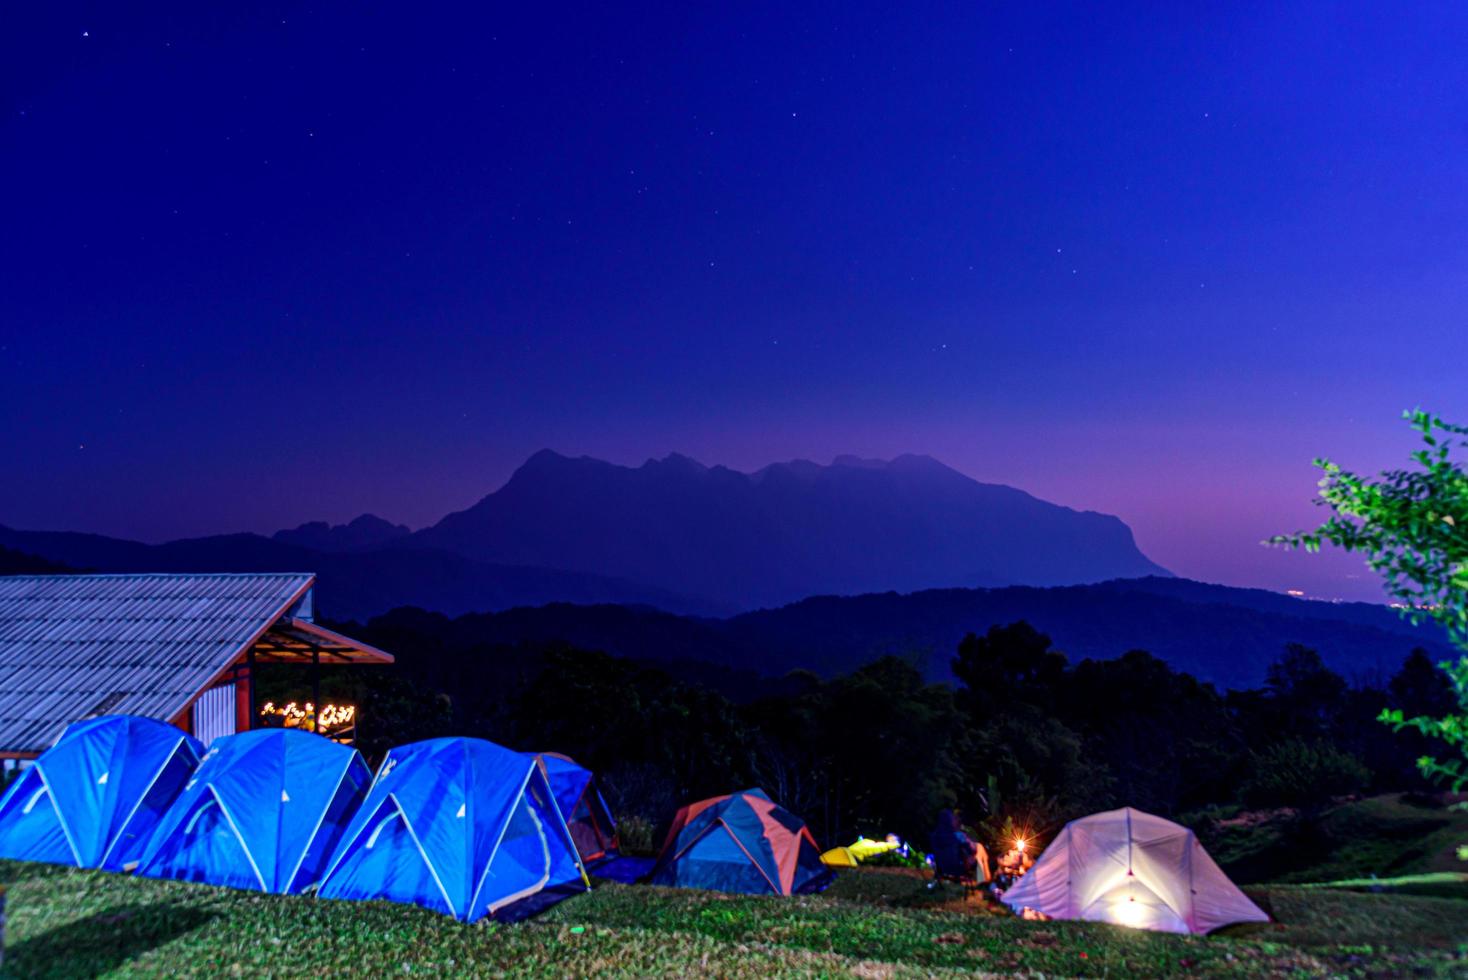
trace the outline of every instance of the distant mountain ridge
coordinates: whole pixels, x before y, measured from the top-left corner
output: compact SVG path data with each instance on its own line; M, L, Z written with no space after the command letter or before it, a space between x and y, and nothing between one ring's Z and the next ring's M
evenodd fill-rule
M364 514L343 525L331 525L324 521L315 521L302 524L292 529L278 531L271 536L273 540L286 544L327 552L355 552L380 547L409 536L412 532L407 526L394 524L372 514Z
M634 468L542 450L521 466L504 486L472 506L393 544L397 547L428 547L485 562L576 570L705 597L719 604L746 609L780 605L813 595L1025 584L1064 585L1169 573L1139 552L1129 528L1115 516L1071 510L1010 487L978 482L927 456L904 455L887 462L843 455L827 466L804 460L773 464L748 474L673 454Z
M0 526L0 548L47 560L74 570L108 572L294 571L318 573L317 610L320 616L342 619L364 619L402 605L418 606L453 614L564 602L644 605L696 614L727 612L702 601L674 593L582 573L481 563L458 555L424 549L396 550L383 548L344 552L320 551L253 534L235 534L181 540L155 545L83 533L19 531Z
M361 634L391 649L395 629L441 638L451 649L476 650L488 645L564 643L635 659L681 665L708 664L718 669L777 677L800 667L828 675L844 672L888 654L912 659L933 679L949 679L949 663L963 635L1023 619L1045 632L1072 661L1113 658L1135 648L1149 651L1175 667L1225 688L1256 688L1289 642L1317 648L1329 666L1347 676L1391 676L1414 647L1424 647L1436 660L1453 654L1439 630L1412 625L1384 606L1311 602L1264 592L1175 579L1145 578L1088 585L1044 588L952 589L807 599L787 606L718 619L680 616L649 608L558 604L451 618L414 609L400 609L372 621Z
M316 571L318 615L333 620L433 622L466 644L560 641L640 659L694 665L740 674L778 676L798 666L834 674L888 653L915 658L936 678L945 677L953 649L964 634L1024 618L1046 632L1073 658L1116 656L1132 648L1147 649L1177 667L1226 686L1255 686L1286 643L1299 642L1318 648L1332 667L1346 674L1394 671L1407 651L1422 645L1438 660L1452 655L1438 631L1412 626L1387 607L1367 604L1311 602L1261 590L1210 585L1178 578L1148 577L1074 586L950 589L813 597L778 607L736 614L684 596L581 573L483 563L443 552L392 545L360 552L320 552L249 533L150 545L87 534L15 531L0 526L0 574L100 571Z
M228 534L149 545L88 534L0 529L0 544L77 567L111 570L317 570L339 616L362 617L405 603L457 614L558 601L651 604L676 612L719 615L786 604L811 596L949 587L1073 584L1168 573L1140 553L1127 526L1116 517L1062 507L1007 486L980 483L926 456L904 455L888 461L839 456L828 466L800 459L743 473L673 454L635 468L542 450L529 458L498 491L418 532L368 513L339 526L317 520L264 535Z

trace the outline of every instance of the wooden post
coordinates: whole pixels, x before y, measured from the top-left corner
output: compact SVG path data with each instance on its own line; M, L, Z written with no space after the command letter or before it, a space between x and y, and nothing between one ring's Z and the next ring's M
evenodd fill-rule
M245 681L248 718L245 730L250 730L256 727L256 710L257 712L255 677L257 663L254 644L252 644L247 654L247 671Z
M249 685L247 669L241 665L232 675L231 684L234 692L235 708L235 716L234 731L239 732L247 731L252 727L251 708L249 692Z
M320 647L313 643L311 647L312 651L312 701L313 707L312 730L319 733L320 729L319 721L322 710L320 684Z

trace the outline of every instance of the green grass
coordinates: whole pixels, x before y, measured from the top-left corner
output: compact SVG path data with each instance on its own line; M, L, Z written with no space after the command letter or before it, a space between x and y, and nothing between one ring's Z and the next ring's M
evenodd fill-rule
M1274 911L1279 923L1208 938L1168 936L1082 923L1032 923L1004 916L955 888L929 890L920 875L898 871L864 871L843 875L825 895L789 899L748 897L608 884L558 905L537 919L511 926L484 923L468 926L414 907L265 896L211 887L0 861L0 880L8 885L5 976L403 976L566 975L839 976L898 977L966 974L1072 976L1464 976L1468 965L1459 947L1468 942L1468 903L1450 899L1288 887L1255 891L1255 898Z
M1308 888L1330 888L1366 892L1432 896L1468 900L1468 872L1439 871L1420 874L1381 878L1377 877L1344 879L1310 884L1302 886Z
M1376 877L1396 877L1430 872L1464 870L1464 864L1456 858L1456 847L1468 842L1468 812L1452 809L1440 802L1394 793L1342 805L1310 820L1282 813L1255 820L1223 823L1202 832L1210 853L1234 880L1243 883L1267 881L1305 883Z

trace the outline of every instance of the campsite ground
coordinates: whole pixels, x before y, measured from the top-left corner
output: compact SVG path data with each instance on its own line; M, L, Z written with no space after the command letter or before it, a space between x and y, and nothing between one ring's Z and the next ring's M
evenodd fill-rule
M304 973L335 976L677 974L726 976L902 976L965 974L1072 976L1468 976L1468 880L1453 850L1468 837L1468 816L1441 799L1388 796L1341 804L1317 815L1224 812L1206 834L1213 853L1243 883L1256 901L1276 919L1268 926L1240 926L1208 938L1159 935L1104 925L1021 921L952 885L930 889L922 871L868 869L846 873L823 895L779 900L604 883L521 925L463 925L425 910L382 902L354 903L260 895L206 886L0 861L0 884L7 886L4 976L29 977L295 975Z
M0 861L0 879L8 885L5 976L332 976L677 974L728 976L937 976L960 973L1063 976L1460 976L1468 974L1468 900L1287 886L1251 890L1278 922L1209 938L1164 936L1093 924L1034 923L996 914L955 887L930 891L919 872L867 870L846 874L824 895L791 899L759 898L604 884L518 926L462 925L428 911L381 902L354 903L259 895L206 886Z

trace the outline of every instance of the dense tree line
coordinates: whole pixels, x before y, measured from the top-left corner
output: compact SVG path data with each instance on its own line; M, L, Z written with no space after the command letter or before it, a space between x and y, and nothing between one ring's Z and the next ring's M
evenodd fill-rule
M1422 651L1413 651L1389 680L1349 682L1326 667L1317 651L1295 644L1283 649L1261 688L1221 692L1144 651L1072 664L1044 635L1022 621L964 638L951 664L956 684L928 682L916 663L890 656L833 679L802 671L766 682L688 665L651 664L558 645L449 644L398 619L350 628L352 633L399 653L392 668L342 670L327 677L326 694L360 704L359 745L374 763L390 745L447 734L478 735L519 749L563 751L597 771L612 808L647 837L684 802L756 784L807 819L823 842L893 832L923 842L939 808L954 806L991 839L1017 829L1043 834L1074 815L1124 804L1175 817L1220 804L1311 809L1346 794L1426 787L1413 763L1424 747L1374 721L1384 704L1430 715L1452 703L1446 678ZM300 689L301 676L279 667L260 683L278 696Z

